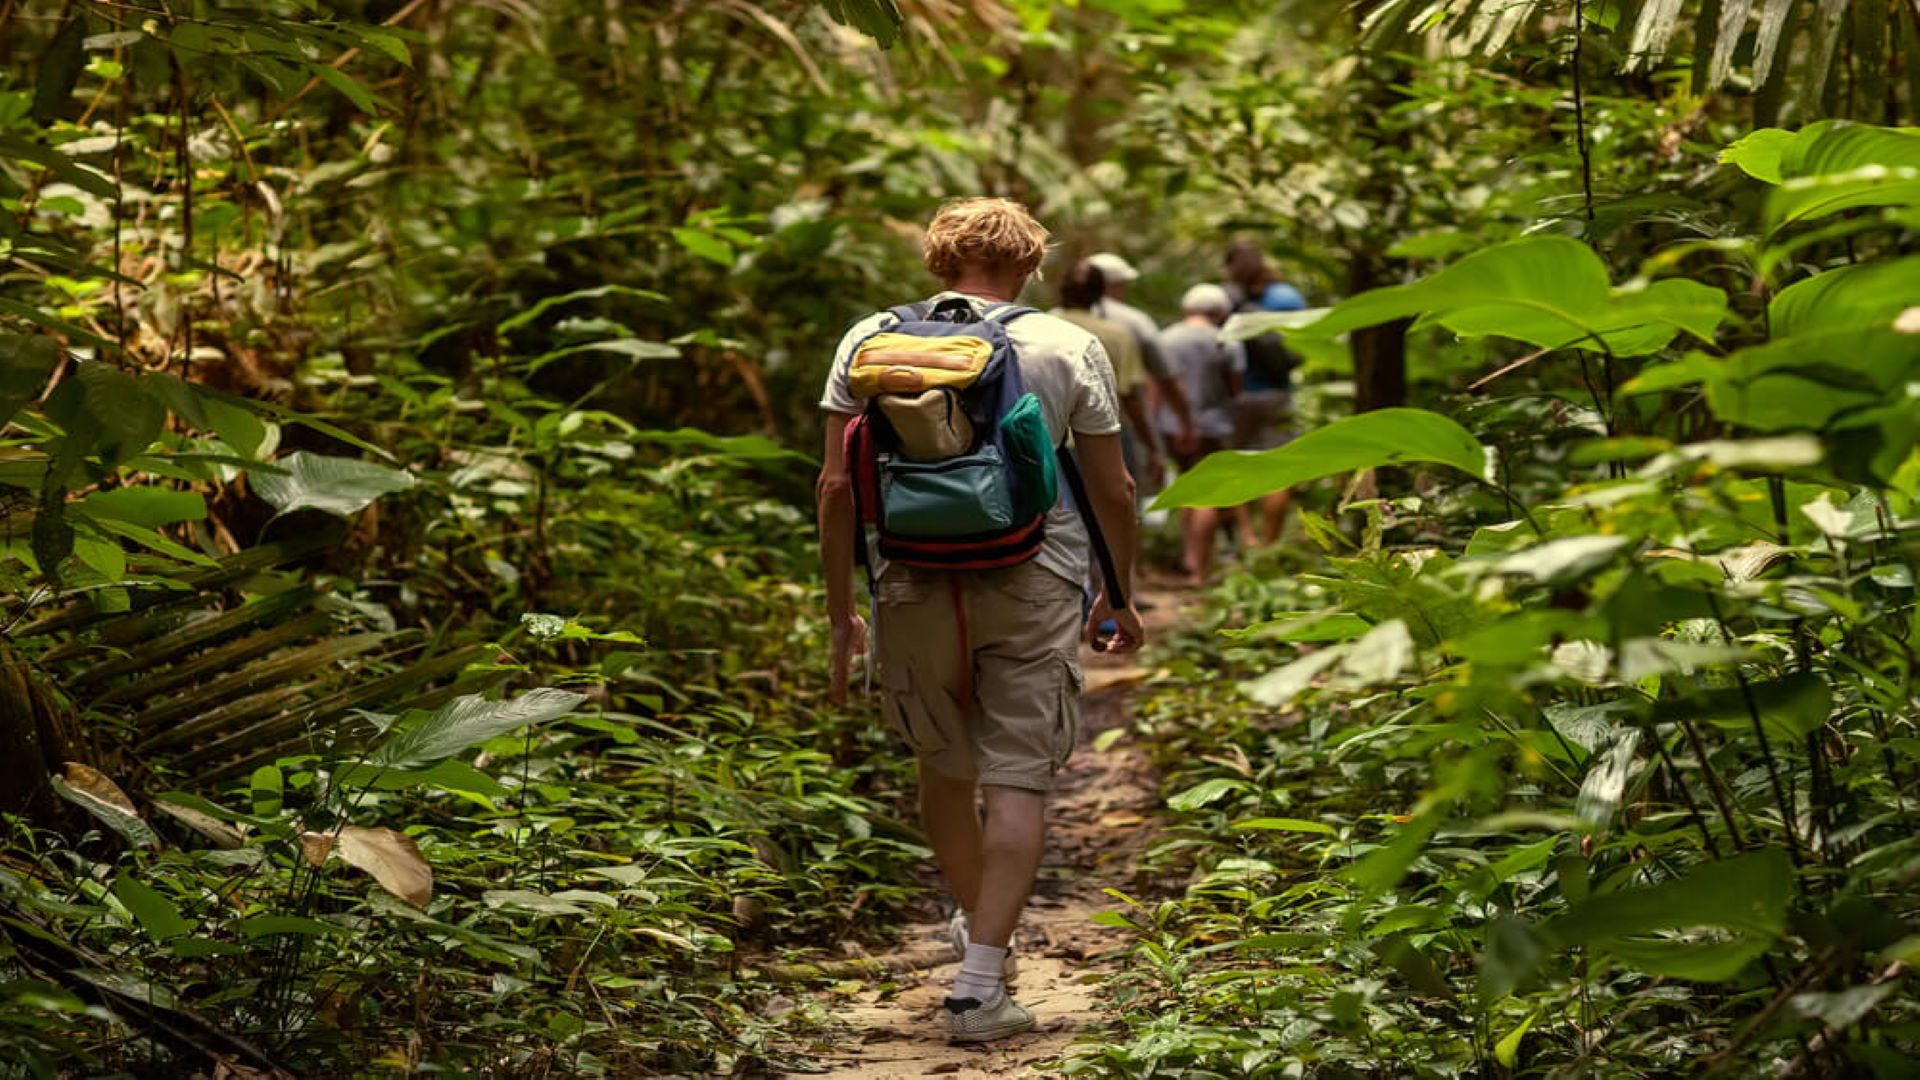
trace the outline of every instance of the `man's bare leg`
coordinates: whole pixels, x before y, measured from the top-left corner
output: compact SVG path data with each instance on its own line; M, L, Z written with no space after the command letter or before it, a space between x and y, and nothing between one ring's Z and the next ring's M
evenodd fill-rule
M919 772L919 800L922 828L950 889L964 911L975 912L981 889L982 853L982 832L976 782L942 776L922 763Z
M1045 794L1038 792L989 784L983 787L987 808L978 882L978 902L973 911L972 942L1000 949L1007 948L1031 892L1045 846Z

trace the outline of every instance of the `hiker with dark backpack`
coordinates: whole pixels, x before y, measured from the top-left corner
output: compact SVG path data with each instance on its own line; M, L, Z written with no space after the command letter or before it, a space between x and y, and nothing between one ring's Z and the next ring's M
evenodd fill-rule
M1239 343L1244 357L1243 388L1235 403L1235 430L1231 445L1238 450L1270 450L1291 440L1293 371L1301 361L1278 333L1268 332ZM1224 258L1225 288L1236 314L1305 307L1298 291L1282 282L1260 248L1249 240L1236 240L1229 247ZM1279 540L1291 502L1291 489L1281 489L1260 500L1260 522L1256 528L1252 506L1236 507L1235 517L1242 530L1242 542L1249 547L1272 545Z
M1129 601L1136 534L1133 485L1123 462L1112 368L1091 333L1014 302L1045 256L1048 233L1021 205L1004 199L973 198L945 204L927 228L924 263L946 288L928 300L879 312L856 323L841 342L820 404L829 412L817 508L831 632L831 696L845 702L853 659L865 651L870 630L883 711L918 762L922 827L959 908L949 926L962 966L942 1009L947 1034L956 1041L985 1041L1032 1029L1033 1017L1006 990L1014 932L1045 850L1045 799L1076 741L1080 704L1078 646L1083 630L1096 650L1123 652L1139 648L1145 633ZM855 611L856 566L864 570L873 601L872 627ZM1089 606L1080 584L1088 579L1090 548L1099 558L1103 588Z

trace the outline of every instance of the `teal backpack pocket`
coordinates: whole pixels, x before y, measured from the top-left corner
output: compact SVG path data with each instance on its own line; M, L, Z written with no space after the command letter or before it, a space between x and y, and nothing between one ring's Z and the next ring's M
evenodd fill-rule
M988 442L974 452L932 462L909 461L896 457L880 465L881 505L881 526L884 531L901 537L940 538L985 534L1010 529L1018 520L1009 470L999 448Z
M1000 429L1018 491L1016 515L1019 520L1027 520L1051 510L1058 500L1058 480L1052 439L1039 398L1029 391L1022 396L1001 420Z

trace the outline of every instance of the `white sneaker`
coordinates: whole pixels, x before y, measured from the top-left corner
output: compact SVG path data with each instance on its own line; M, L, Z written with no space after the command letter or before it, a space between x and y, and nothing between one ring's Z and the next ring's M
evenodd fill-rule
M1033 1030L1036 1021L1030 1011L1013 1000L1010 995L1003 993L992 1004L984 1004L973 998L958 999L949 997L944 1000L944 1024L950 1041L965 1043L985 1042Z
M967 913L963 910L957 910L951 918L948 925L948 935L957 959L964 960L967 949L971 942ZM1019 969L1018 959L1011 942L1003 963L1003 980L1010 984L1016 979Z

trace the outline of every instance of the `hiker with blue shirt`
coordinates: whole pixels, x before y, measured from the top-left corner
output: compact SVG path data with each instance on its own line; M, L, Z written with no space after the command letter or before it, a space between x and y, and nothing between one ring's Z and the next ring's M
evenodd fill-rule
M1080 714L1079 643L1083 633L1097 651L1131 652L1146 636L1129 598L1137 537L1133 486L1120 450L1120 408L1110 364L1096 338L1081 328L1014 303L1045 257L1049 233L1017 202L971 197L943 205L926 229L924 264L945 286L935 297L870 315L851 328L840 343L820 404L829 414L816 503L830 627L831 699L845 702L853 660L872 642L871 668L879 677L882 710L919 764L921 826L959 907L949 927L962 965L941 1010L949 1039L978 1043L1032 1029L1035 1018L1006 991L1014 933L1044 853L1046 797L1075 744ZM872 627L855 611L856 565L866 571L873 603ZM1083 597L1090 552L1100 557L1102 590L1088 607Z

